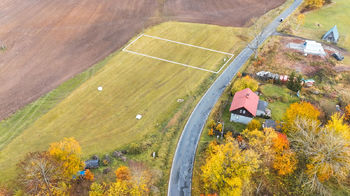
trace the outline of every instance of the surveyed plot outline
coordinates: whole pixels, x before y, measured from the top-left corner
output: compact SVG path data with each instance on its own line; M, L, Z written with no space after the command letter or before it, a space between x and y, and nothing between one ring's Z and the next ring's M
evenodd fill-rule
M169 63L175 64L189 68L200 70L217 74L227 65L227 63L231 61L234 56L234 54L229 53L212 49L194 45L186 43L176 41L168 39L150 35L144 34L140 34L136 39L131 42L125 47L122 50L122 51L141 56ZM195 66L175 61L157 57L142 53L134 51L128 50L129 47L142 37L147 37L177 44L183 45L200 49L218 53L223 54L230 56L229 59L226 59L225 63L220 67L218 71L215 71Z

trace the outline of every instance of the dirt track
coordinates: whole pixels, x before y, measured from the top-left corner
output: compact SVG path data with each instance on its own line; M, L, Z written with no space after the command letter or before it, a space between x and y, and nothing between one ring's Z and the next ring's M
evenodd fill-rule
M53 89L66 80L81 72L104 58L109 54L119 48L144 27L166 20L175 20L233 26L243 26L253 17L261 15L265 11L283 4L284 0L171 0L165 1L151 0L40 0L0 0L0 45L3 44L8 48L4 51L0 51L0 120Z

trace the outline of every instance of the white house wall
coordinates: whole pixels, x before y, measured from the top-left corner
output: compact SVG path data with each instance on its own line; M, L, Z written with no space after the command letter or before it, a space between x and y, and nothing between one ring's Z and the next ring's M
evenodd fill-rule
M249 124L247 123L251 122L252 118L248 117L235 114L231 113L231 117L230 120L231 122L235 122L245 124Z

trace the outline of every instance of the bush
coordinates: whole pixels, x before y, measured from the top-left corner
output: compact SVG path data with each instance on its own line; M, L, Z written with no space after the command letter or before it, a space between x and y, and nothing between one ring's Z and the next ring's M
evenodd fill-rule
M131 143L129 146L128 150L130 154L140 154L142 151L142 146L139 144L135 143Z
M299 75L296 77L294 72L292 72L288 79L287 86L289 89L295 92L299 92L297 91L301 90L302 86L301 81L302 83L301 79L302 81L302 77L303 76Z
M258 131L261 127L261 125L260 121L259 121L255 119L254 119L247 125L247 129L249 130L253 130L258 129Z

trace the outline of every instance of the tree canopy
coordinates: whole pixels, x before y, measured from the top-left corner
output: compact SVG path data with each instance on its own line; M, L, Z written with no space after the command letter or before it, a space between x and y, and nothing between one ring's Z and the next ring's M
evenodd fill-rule
M258 82L249 76L246 76L242 78L238 78L237 81L235 81L232 87L231 91L233 95L237 92L247 88L250 88L253 92L257 90L258 88Z

